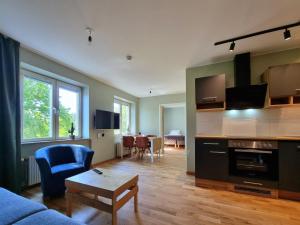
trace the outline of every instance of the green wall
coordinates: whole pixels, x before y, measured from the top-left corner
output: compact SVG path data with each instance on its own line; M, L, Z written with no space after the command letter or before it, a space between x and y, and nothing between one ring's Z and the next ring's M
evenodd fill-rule
M139 131L144 134L152 134L159 135L159 106L162 104L178 103L182 103L185 102L185 94L173 94L169 95L163 95L159 96L149 97L140 98L139 103Z
M60 76L60 77L74 81L84 85L87 99L84 105L84 116L83 120L89 119L89 121L85 121L86 126L84 133L84 138L90 139L90 143L91 147L95 152L93 163L101 162L115 157L115 136L112 130L105 130L105 137L98 137L99 131L94 130L93 125L93 118L95 110L98 109L113 111L113 107L114 95L131 101L133 106L133 110L132 119L134 126L133 131L137 130L138 112L138 98L91 78L85 75L53 61L47 58L23 48L21 48L20 57L22 62L52 73ZM40 147L45 145L45 143L35 144L22 144L22 156L25 157L34 154L34 151ZM84 140L80 142L89 146L89 140ZM48 144L53 144L53 142L49 142ZM58 144L62 142L54 142Z
M185 128L186 124L185 119L185 107L174 107L170 108L164 108L164 116L163 114L164 122L164 134L169 134L171 130L180 130L184 136L185 134Z
M194 139L196 128L196 116L195 93L195 78L202 77L226 73L226 86L228 87L233 86L234 82L233 78L234 72L233 61L229 61L220 63L186 69L186 110L187 132L186 136L187 138L187 170L192 172L195 171L195 150ZM270 66L292 63L300 62L300 48L289 50L273 53L256 56L251 57L251 76L252 84L258 83L260 80L260 75Z

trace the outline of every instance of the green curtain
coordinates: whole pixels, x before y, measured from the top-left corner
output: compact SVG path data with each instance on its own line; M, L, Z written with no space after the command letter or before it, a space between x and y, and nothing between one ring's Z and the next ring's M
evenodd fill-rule
M20 138L21 131L20 124L21 126L20 118L20 85L19 66L20 68L19 53L20 43L12 39L7 37L0 33L0 186L18 193L20 190L20 177L21 155L21 136Z

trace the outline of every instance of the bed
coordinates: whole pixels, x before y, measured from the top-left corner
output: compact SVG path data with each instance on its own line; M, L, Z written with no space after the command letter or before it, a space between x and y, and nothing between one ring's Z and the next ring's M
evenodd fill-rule
M171 130L170 133L164 136L164 144L167 145L174 145L174 146L179 148L180 146L184 146L185 144L185 137L180 130Z

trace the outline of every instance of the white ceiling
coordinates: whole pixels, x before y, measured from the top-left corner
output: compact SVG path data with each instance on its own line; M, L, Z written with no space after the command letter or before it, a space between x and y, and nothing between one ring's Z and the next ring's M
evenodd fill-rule
M152 89L152 95L156 95L185 92L185 68L224 60L234 57L228 50L229 45L213 46L214 42L243 34L299 21L300 17L300 0L149 0L14 0L0 0L0 31L20 41L22 45L106 83L139 97L144 96L149 96L149 90ZM236 50L233 54L248 51L258 53L290 48L300 45L300 28L292 28L292 40L283 42L282 31L236 42ZM86 26L90 26L95 30L93 43L89 47L87 40ZM126 61L126 54L131 54L134 59L130 62Z

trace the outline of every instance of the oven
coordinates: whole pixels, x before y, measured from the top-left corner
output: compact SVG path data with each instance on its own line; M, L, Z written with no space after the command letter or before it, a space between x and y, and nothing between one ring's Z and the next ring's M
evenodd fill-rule
M254 183L250 180L254 179L270 181L278 181L278 145L277 141L265 141L243 140L229 140L228 144L229 150L229 175L234 177L243 179L245 185L246 180L249 184ZM247 177L251 179L247 181Z

